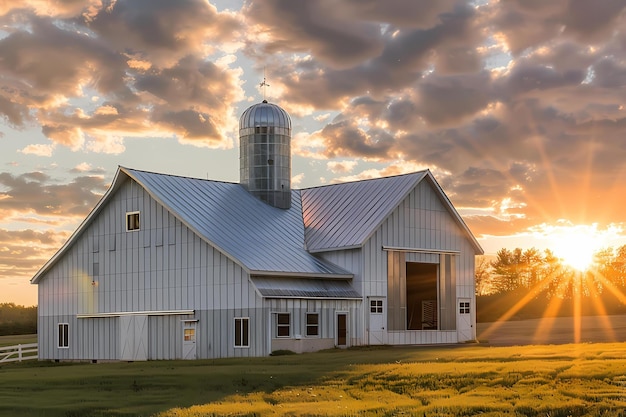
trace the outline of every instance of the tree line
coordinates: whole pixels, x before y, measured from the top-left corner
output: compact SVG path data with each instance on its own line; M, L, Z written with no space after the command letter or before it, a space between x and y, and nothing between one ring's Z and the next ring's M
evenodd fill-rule
M0 303L0 336L9 335L32 334L37 333L37 306L28 307L20 306L13 303Z
M606 248L594 254L594 262L586 271L579 271L567 265L550 250L541 251L535 248L526 249L516 248L512 250L504 248L497 252L495 259L491 260L484 256L477 257L475 272L477 300L477 321L494 321L499 318L516 319L536 318L548 316L626 314L626 245L616 248Z

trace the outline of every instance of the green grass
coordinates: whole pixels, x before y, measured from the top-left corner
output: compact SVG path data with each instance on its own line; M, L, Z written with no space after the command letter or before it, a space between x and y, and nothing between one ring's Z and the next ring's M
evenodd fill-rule
M410 415L445 416L469 416L479 414L490 416L622 416L626 405L626 345L614 343L548 346L498 347L471 345L440 347L393 347L335 350L309 354L247 359L81 364L27 362L0 366L0 415L41 416L135 416L182 417L224 415L251 416L349 416L353 415L374 416Z
M20 344L24 344L37 343L37 334L29 334L27 335L16 335L0 336L0 347L9 346Z

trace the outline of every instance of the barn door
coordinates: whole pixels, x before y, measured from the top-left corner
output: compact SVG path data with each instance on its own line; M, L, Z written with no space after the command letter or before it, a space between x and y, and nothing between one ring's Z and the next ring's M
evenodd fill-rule
M148 316L142 315L119 316L120 344L120 360L131 361L143 361L147 360L147 354L148 348L147 344L148 338Z
M191 360L196 359L196 321L183 321L183 359L187 360Z

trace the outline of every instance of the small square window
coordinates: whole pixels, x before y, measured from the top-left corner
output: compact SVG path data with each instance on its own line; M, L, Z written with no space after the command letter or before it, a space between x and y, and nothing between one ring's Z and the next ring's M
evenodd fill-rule
M195 333L195 328L185 328L184 331L184 341L187 342L195 342L196 338Z
M319 314L317 313L306 313L306 336L319 336Z
M140 230L140 212L128 212L130 213L126 213L126 231L131 231Z
M59 323L58 326L58 347L61 348L68 348L69 346L69 324L67 323Z
M371 300L370 303L370 311L371 313L382 314L383 312L383 301L381 300Z
M470 303L468 302L460 302L459 305L459 313L462 314L470 314Z
M277 337L290 337L290 313L277 313Z
M234 347L249 347L249 318L235 318L235 334Z

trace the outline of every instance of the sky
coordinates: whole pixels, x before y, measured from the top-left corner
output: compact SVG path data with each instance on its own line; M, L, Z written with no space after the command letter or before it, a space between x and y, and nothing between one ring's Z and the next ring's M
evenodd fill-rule
M560 240L616 247L626 243L626 0L437 0L107 0L3 0L0 4L0 302L36 305L36 287L28 281L61 246L101 198L119 166L238 183L238 116L249 106L265 98L289 111L293 121L292 187L300 188L430 169L488 255L502 248L550 247ZM259 88L265 76L268 88Z

